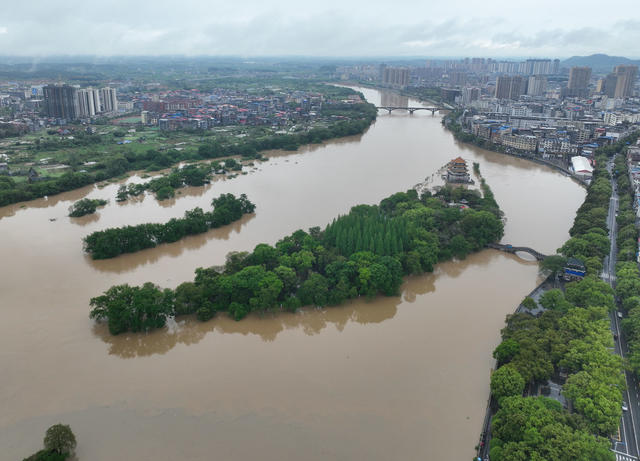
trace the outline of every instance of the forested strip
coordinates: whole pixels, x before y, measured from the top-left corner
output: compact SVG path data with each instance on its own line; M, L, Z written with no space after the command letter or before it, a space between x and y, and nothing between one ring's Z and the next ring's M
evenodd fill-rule
M616 156L614 172L617 182L619 198L618 207L618 215L616 219L618 231L617 233L618 261L635 261L637 257L638 241L638 230L636 226L636 214L633 208L634 192L630 180L628 166L625 154Z
M108 259L124 253L130 253L157 246L158 244L175 242L186 236L203 233L211 229L226 225L241 218L245 213L252 213L255 209L255 205L247 199L244 193L238 199L232 194L224 194L212 201L213 211L205 212L199 207L185 212L184 218L173 218L164 224L158 223L151 223L107 229L89 234L84 240L84 249L95 259Z
M218 312L224 312L239 321L249 313L280 309L292 311L303 305L329 306L336 305L360 296L397 295L404 275L431 271L437 262L466 255L500 239L503 234L503 224L491 198L486 200L476 191L469 191L462 188L445 188L436 195L424 194L420 197L414 190L395 194L383 200L379 206L359 205L352 208L349 214L337 218L323 230L318 227L305 231L299 230L277 242L274 246L259 243L251 253L230 253L223 269L197 268L195 281L181 284L174 290L160 288L148 283L141 287L122 285L112 287L102 295L91 300L91 318L106 320L112 335L127 331L143 331L164 326L167 317L194 314L201 320L208 320ZM448 206L451 200L466 199L472 208L464 209L457 205Z
M610 443L607 438L617 431L621 414L622 392L625 387L622 359L611 352L613 344L607 311L615 309L614 290L598 277L603 267L602 261L609 251L607 216L612 187L609 174L606 169L607 157L623 150L627 139L613 146L598 150L593 178L583 204L579 209L570 232L571 238L558 250L563 256L556 270L563 265L563 258L576 257L586 262L587 275L583 280L567 284L565 290L550 290L541 297L540 304L546 310L537 317L524 313L518 313L507 317L507 324L502 333L503 342L493 351L499 367L491 377L492 394L498 403L498 410L493 419L490 458L495 461L520 459L561 460L615 460L615 455L609 449ZM575 412L569 413L557 401L544 397L523 397L524 389L545 385L551 377L563 373L569 374L562 392L572 405ZM633 271L625 262L618 266L629 275L638 276L637 266ZM626 318L622 325L633 331L632 320ZM628 302L629 306L640 306L640 297ZM632 293L636 288L629 286L624 289L624 294ZM621 297L623 288L619 285L615 292ZM640 320L636 332L640 339Z

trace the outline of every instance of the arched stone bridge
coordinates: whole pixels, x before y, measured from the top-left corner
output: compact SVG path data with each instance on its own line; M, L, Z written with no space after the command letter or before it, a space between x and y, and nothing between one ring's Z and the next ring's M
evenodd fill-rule
M530 254L536 258L536 260L541 261L547 256L531 248L527 247L519 247L508 244L490 243L487 247L514 254L518 252L525 252Z
M403 110L408 111L411 115L416 111L420 110L424 110L431 111L433 116L436 111L447 109L444 107L413 107L391 106L377 106L376 108L379 110L387 110L389 114L394 110Z

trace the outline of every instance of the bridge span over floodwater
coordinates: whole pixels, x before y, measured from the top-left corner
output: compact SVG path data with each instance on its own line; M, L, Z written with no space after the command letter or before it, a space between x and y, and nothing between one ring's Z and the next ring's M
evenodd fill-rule
M541 261L547 256L531 248L527 247L523 247L513 246L509 244L489 243L487 247L514 254L518 252L525 252L530 254L536 258L536 260Z
M395 110L402 110L407 111L412 115L415 111L424 110L431 111L433 116L436 111L447 109L446 107L418 107L396 106L375 106L379 110L387 110L389 114Z

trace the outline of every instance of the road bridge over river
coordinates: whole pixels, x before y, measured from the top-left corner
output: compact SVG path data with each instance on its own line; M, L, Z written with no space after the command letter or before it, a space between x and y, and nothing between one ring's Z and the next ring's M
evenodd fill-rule
M525 252L530 254L535 257L539 261L541 261L547 256L531 248L527 247L523 247L513 246L509 244L489 243L487 247L514 254L518 252Z
M418 107L396 106L375 106L379 110L387 110L390 115L393 110L401 110L408 111L411 115L416 111L422 110L431 111L433 116L436 111L447 110L447 107Z

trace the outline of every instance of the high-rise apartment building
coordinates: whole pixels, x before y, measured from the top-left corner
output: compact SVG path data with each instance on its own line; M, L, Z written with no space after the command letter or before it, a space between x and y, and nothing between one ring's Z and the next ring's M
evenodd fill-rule
M527 90L526 94L530 96L542 96L545 94L547 86L547 80L546 76L542 75L533 75L528 78Z
M393 67L384 67L382 70L382 81L383 85L387 85L398 88L403 88L409 85L409 69L405 68Z
M48 85L43 87L43 91L45 102L45 109L48 116L62 119L73 120L79 117L80 112L77 88L67 85Z
M600 80L596 88L598 92L607 96L614 99L615 91L617 86L618 76L612 73L613 74L608 74L605 78Z
M633 95L634 84L638 74L638 66L632 65L619 65L614 68L614 73L617 78L614 94L614 98L627 98Z
M467 77L467 73L465 72L456 71L452 71L450 72L449 73L449 81L451 85L456 86L464 86L466 82Z
M101 112L116 112L118 107L117 96L115 88L106 87L99 90L100 91Z
M522 63L518 71L527 75L546 75L557 74L559 70L559 60L557 59L553 60L549 59L529 59Z
M79 108L80 107L79 117L92 117L101 112L100 94L100 90L96 89L89 88L85 89L78 89Z
M524 91L524 79L520 76L500 76L497 78L495 98L500 99L518 99L520 95L522 95Z
M588 87L590 81L592 70L590 67L575 66L570 69L568 85L567 84L568 89L573 90L586 90Z
M575 66L570 69L569 80L566 88L562 88L562 96L567 97L584 97L588 96L588 88L591 77L591 73L592 71L590 67ZM602 88L601 84L597 85Z
M75 87L67 85L48 85L43 88L45 103L45 109L48 116L68 120L73 120L92 117L100 113L118 111L116 90L112 88L92 89L94 88L79 89Z
M474 87L467 87L462 89L462 101L463 105L467 106L472 102L478 100L480 97L480 88Z

